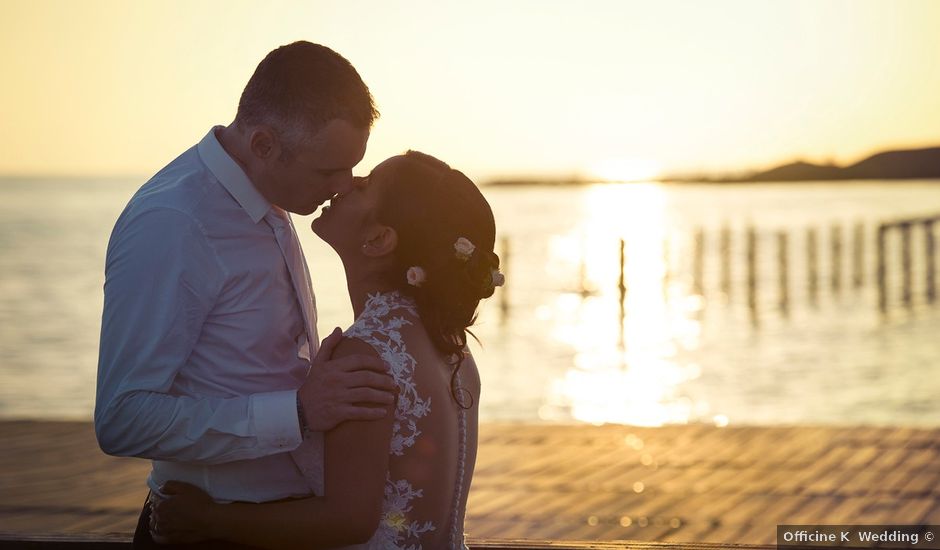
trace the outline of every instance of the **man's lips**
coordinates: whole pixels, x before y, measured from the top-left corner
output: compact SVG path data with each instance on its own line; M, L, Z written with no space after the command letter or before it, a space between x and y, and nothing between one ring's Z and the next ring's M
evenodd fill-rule
M321 208L321 215L326 213L329 212L333 205L333 201L336 199L335 195L334 197L326 201L326 202Z
M332 205L332 201L338 197L335 195L330 196L316 201L314 209L315 210L320 207L321 213L327 212Z

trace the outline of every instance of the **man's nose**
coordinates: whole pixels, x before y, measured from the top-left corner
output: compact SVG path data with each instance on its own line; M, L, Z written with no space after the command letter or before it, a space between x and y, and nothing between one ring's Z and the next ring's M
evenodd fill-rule
M330 189L336 194L345 194L351 191L356 186L356 180L363 178L353 177L351 171L335 175Z

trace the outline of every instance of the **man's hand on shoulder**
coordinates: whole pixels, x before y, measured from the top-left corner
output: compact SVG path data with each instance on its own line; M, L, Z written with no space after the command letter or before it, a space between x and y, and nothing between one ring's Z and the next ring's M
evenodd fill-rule
M298 398L307 427L314 431L327 431L347 420L377 420L385 417L388 406L393 405L396 398L397 388L384 363L370 346L357 340L344 340L338 327L323 341L315 358L307 378L298 391Z

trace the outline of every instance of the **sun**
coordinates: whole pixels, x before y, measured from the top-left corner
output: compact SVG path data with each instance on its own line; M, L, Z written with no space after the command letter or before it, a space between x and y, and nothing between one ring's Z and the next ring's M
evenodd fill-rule
M611 182L633 182L652 181L661 174L661 167L657 162L646 159L634 158L618 158L602 160L591 166L591 174L604 181Z

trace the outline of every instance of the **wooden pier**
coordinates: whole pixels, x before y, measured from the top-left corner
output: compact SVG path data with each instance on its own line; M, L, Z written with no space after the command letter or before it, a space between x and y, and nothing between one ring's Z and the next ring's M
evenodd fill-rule
M718 297L727 304L739 299L746 303L751 325L759 330L766 305L762 299L768 288L776 287L777 314L786 319L798 305L794 298L804 299L810 309L817 310L825 297L839 303L850 283L853 299L870 300L865 285L873 285L877 299L872 305L886 320L895 309L909 310L937 304L937 228L940 224L940 214L930 216L874 222L857 221L850 225L836 221L830 223L827 232L813 225L800 230L759 228L749 224L735 235L727 222L719 228L691 227L687 239L662 238L662 289L664 302L670 299L670 286L676 281L688 280L687 294L709 299ZM630 290L626 267L631 255L631 243L622 238L611 240L611 258L619 257L619 276L617 280L589 280L586 249L583 244L575 292L584 297L596 295L600 289L616 286L619 292L620 324L625 324L627 295ZM502 319L509 318L513 306L505 286L497 291ZM766 253L761 250L776 248L776 261L759 261ZM501 238L501 254L508 255L510 238ZM870 269L866 269L866 250L874 247ZM558 292L572 292L572 288L558 288ZM828 274L822 272L822 266L828 266ZM731 275L738 271L742 274L738 278Z
M479 458L468 507L467 531L475 548L715 548L733 543L767 548L775 542L776 524L940 524L940 429L853 427L719 427L697 425L640 428L623 426L486 424L481 427ZM64 540L127 543L145 494L146 460L112 458L99 452L90 423L9 421L0 424L0 547L11 547L10 540L34 541ZM502 542L495 539L554 541L540 543ZM627 544L558 541L637 541Z

